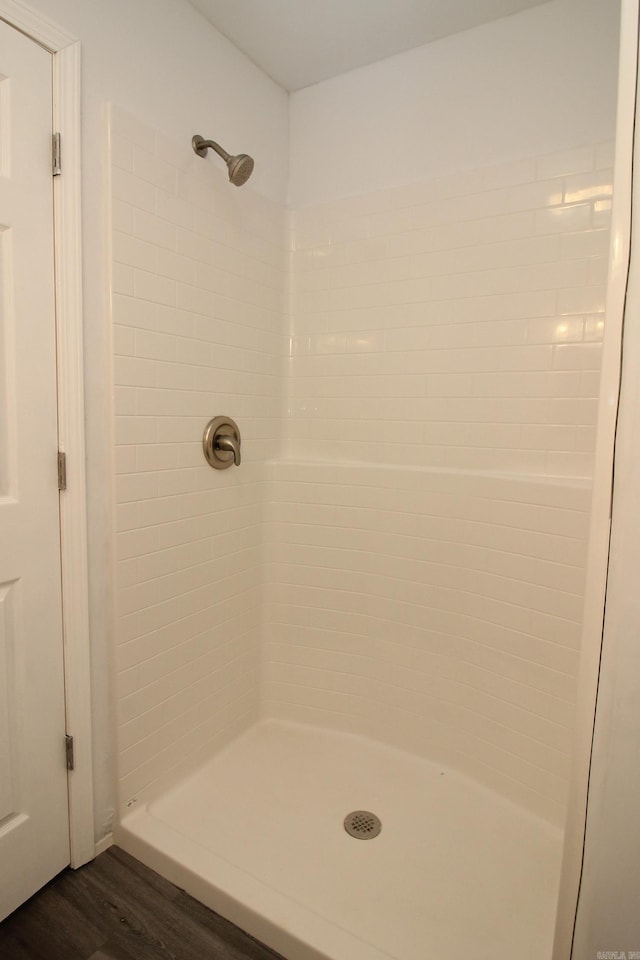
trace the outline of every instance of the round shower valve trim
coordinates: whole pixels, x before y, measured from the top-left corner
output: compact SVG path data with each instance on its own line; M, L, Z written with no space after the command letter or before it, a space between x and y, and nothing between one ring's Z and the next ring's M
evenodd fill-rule
M218 416L209 421L205 429L203 437L203 449L206 460L214 469L226 469L233 465L239 466L241 462L241 441L240 430L232 418L225 416Z

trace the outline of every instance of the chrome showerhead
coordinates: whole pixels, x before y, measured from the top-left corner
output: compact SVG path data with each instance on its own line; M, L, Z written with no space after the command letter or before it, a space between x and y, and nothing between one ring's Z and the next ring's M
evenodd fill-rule
M230 182L237 186L241 186L249 179L254 167L254 161L249 155L241 154L233 156L229 154L218 144L214 141L205 139L198 135L194 135L192 139L192 145L194 150L200 157L205 157L208 149L212 149L224 159L227 165Z

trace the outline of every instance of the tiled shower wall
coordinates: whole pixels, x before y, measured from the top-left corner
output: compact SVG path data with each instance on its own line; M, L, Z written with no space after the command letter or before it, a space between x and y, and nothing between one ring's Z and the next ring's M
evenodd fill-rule
M297 210L293 216L292 310L295 321L292 344L289 430L292 455L565 476L591 476L600 362L612 184L612 145L604 144L555 155L539 157Z
M557 824L563 822L580 645L584 574L590 500L589 484L463 471L285 460L273 465L268 491L268 638L265 648L265 704L268 715L366 735L463 771Z
M117 625L116 650L120 802L141 798L194 765L256 719L259 709L259 686L262 544L262 486L265 458L278 454L282 425L283 328L285 256L285 211L255 194L230 187L220 166L194 156L190 144L176 144L119 110L113 108L110 128L113 267L113 304L117 526ZM244 460L240 470L214 471L204 461L201 442L205 423L216 414L229 414L241 426Z
M289 460L274 466L270 490L269 636L265 669L266 710L279 717L328 725L375 737L456 766L556 823L563 821L577 673L603 318L612 186L612 148L607 143L294 211L293 218Z
M116 650L121 802L153 795L263 714L363 733L457 766L554 821L562 819L577 665L600 347L611 184L611 148L604 145L294 211L291 271L286 270L285 212L251 192L230 187L220 169L117 110L111 124L114 359L116 400L118 629ZM201 436L207 420L220 412L236 418L243 433L243 466L225 473L212 471L202 459Z

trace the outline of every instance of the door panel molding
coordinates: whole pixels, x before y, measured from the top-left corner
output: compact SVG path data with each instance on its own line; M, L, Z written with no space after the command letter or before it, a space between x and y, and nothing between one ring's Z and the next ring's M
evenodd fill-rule
M54 177L54 217L59 446L67 455L68 488L60 494L60 510L65 693L67 729L74 736L75 769L68 774L71 866L78 867L95 857L93 792L91 683L89 633L84 408L82 299L80 89L80 42L48 19L19 0L0 0L0 17L53 53L53 129L62 135L63 175Z

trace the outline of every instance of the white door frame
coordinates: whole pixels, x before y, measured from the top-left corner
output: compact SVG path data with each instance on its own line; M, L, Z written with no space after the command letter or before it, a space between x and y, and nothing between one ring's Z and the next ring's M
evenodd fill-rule
M553 960L568 960L571 955L582 872L596 702L598 689L608 571L613 481L613 463L621 379L623 328L630 257L634 141L639 40L638 36L639 0L621 0L617 114L615 144L614 185L606 306L606 319L602 361L590 526L587 560L580 665L568 803L553 955Z
M54 222L59 448L66 454L68 487L60 496L60 517L65 695L67 732L74 737L75 769L68 774L71 867L78 867L95 857L93 794L91 686L89 636L84 421L83 335L82 326L80 111L80 41L19 0L0 0L0 17L51 52L53 61L53 129L62 135L62 175L54 177Z

